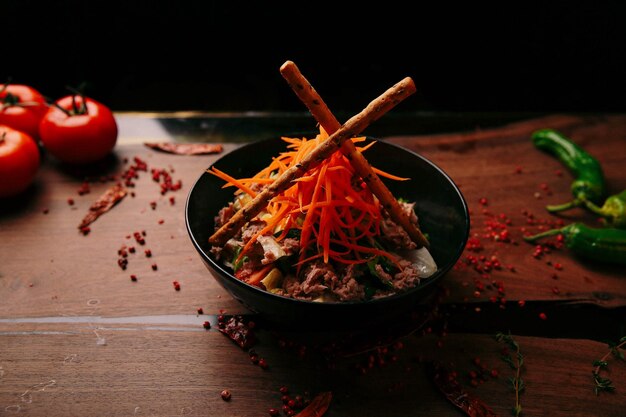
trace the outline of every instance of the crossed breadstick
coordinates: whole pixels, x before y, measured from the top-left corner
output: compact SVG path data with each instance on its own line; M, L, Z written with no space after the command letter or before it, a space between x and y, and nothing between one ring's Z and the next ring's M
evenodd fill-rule
M285 171L271 184L265 188L236 213L209 238L209 243L218 246L224 245L238 230L264 210L270 200L293 185L293 181L321 163L332 154L347 144L346 152L352 164L359 157L363 159L353 165L395 221L403 227L418 246L428 246L427 240L402 211L397 201L372 170L369 164L348 139L359 134L372 123L416 91L415 85L411 77L406 77L368 104L365 109L337 128L338 122L330 112L317 93L302 97L311 97L326 108L326 112L313 111L307 101L303 100L313 115L323 120L324 124L318 121L330 135L328 139L318 146L299 163ZM314 91L310 85L299 72L293 63L287 61L281 68L281 72L294 88L296 94L306 86ZM372 183L379 183L378 188L373 188Z
M429 243L418 227L411 221L396 199L374 171L369 163L362 153L358 152L353 142L349 140L342 143L341 149L343 153L374 195L376 195L393 220L403 228L418 247L428 247ZM332 134L341 128L341 124L332 113L319 94L301 73L293 61L287 61L280 67L280 72L302 102L306 105L310 112L328 134Z

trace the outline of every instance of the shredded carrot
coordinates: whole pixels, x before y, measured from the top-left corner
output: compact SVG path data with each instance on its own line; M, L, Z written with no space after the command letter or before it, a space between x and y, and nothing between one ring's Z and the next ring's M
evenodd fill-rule
M246 279L246 282L251 285L259 285L263 278L265 278L269 272L270 272L274 265L270 264L257 271L256 271Z
M365 242L379 235L382 216L382 209L378 200L365 185L342 152L338 151L295 181L291 187L269 201L263 215L266 225L247 242L240 254L239 259L251 249L259 236L271 234L283 240L291 230L298 229L300 233L300 251L297 268L312 260L321 259L327 263L333 261L345 264L363 263L376 256L381 256L395 262L397 256L372 246L366 246ZM244 192L254 197L256 187L269 185L282 173L299 163L314 149L329 137L320 126L320 132L314 139L282 137L288 149L272 159L269 165L252 177L236 179L213 167L209 172L226 181L225 186L235 186L239 193ZM392 180L401 181L408 179L373 168L377 174ZM357 151L363 152L372 146L373 142L361 147L357 147ZM355 144L365 141L364 137L351 139Z
M374 172L379 176L385 177L391 179L398 181L405 181L411 179L409 178L396 176L376 168L372 167Z
M240 180L236 179L214 167L210 168L207 172L217 176L240 189L240 190L244 191L252 197L256 197L256 193L242 183Z

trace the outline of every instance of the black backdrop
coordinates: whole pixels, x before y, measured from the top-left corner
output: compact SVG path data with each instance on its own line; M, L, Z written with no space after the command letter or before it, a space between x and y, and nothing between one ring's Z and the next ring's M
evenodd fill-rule
M293 60L335 111L356 112L394 83L410 75L418 85L418 93L401 104L403 110L434 111L460 111L617 112L626 110L626 69L623 63L626 50L626 16L620 3L589 2L586 7L558 4L507 3L506 7L382 1L371 6L304 1L294 2L189 1L164 2L146 1L72 1L40 2L25 0L4 0L0 11L1 47L0 80L33 85L49 98L58 98L67 92L64 86L85 83L87 94L118 110L304 111L278 72L280 65L287 59Z

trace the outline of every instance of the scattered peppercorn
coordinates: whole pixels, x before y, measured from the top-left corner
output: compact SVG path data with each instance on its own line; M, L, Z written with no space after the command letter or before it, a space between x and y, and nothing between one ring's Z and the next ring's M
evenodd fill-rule
M118 260L118 264L122 270L124 270L126 269L128 264L128 260L125 258L119 258Z
M137 280L137 276L135 274L131 274L130 277L131 281L132 281L136 282Z
M221 395L221 398L225 401L230 401L231 397L231 395L230 391L226 390L223 390L220 395Z
M204 321L203 326L206 330L209 330L211 327L211 325L209 321Z
M177 281L173 281L173 285L175 290L178 291L180 291L181 287L179 282Z
M88 182L86 181L81 184L81 185L78 189L78 194L81 195L81 196L90 192L90 186Z

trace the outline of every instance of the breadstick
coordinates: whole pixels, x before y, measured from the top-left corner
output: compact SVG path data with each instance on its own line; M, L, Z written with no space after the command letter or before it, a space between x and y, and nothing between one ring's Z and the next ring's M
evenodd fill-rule
M270 185L265 188L243 207L232 216L227 223L220 227L208 240L211 245L222 246L248 222L256 216L266 207L269 200L291 186L292 181L300 177L309 170L317 166L338 149L348 139L360 133L369 125L416 91L415 85L411 77L406 77L374 100L363 110L351 118L325 141L316 148L298 164L288 169Z
M377 196L379 200L394 221L404 229L411 239L418 247L429 246L428 241L417 226L412 223L396 199L374 171L365 157L356 148L352 141L348 140L342 143L341 150L348 159L355 170L362 178L373 194ZM287 61L280 67L280 72L299 98L307 107L313 116L328 134L332 134L342 126L334 116L321 97L292 61Z

